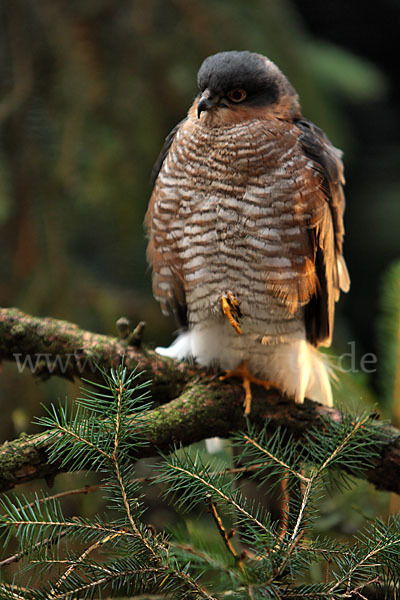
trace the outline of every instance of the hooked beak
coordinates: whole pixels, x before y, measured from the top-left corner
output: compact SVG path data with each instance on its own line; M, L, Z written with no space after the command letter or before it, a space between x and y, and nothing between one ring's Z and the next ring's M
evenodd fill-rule
M202 94L199 100L197 107L197 112L198 118L200 118L201 112L209 110L216 107L220 98L212 97L209 89L207 88Z

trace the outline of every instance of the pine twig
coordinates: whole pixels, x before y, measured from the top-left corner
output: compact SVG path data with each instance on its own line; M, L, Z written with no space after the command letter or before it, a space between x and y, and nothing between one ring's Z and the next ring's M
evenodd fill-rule
M246 434L244 434L243 438L246 442L246 444L253 445L259 452L264 454L268 457L270 461L275 462L281 466L285 471L293 475L304 482L308 482L308 478L304 476L301 472L297 472L286 463L285 463L272 454L265 448L261 447L257 442Z
M52 592L50 594L50 598L54 598L57 592L63 583L93 551L110 541L114 538L119 536L122 534L118 532L111 534L109 534L102 539L95 542L90 546L73 562L66 571L58 580L54 585Z
M206 502L208 506L208 509L212 516L219 532L223 540L225 545L229 552L231 554L241 570L243 570L243 566L241 557L236 551L232 544L228 535L225 529L216 507L216 504L212 500L211 494L206 494Z
M122 402L123 390L122 383L120 380L117 396L117 409L115 426L114 447L112 457L114 468L120 489L124 505L132 530L140 539L151 555L153 559L157 561L157 555L145 536L144 537L134 521L122 476L120 471L120 467L118 458L119 440L121 422Z
M40 547L53 545L56 543L58 544L61 539L67 534L66 530L62 530L58 535L52 538L48 538L35 544L30 550L33 550ZM15 554L0 561L0 568L9 565L13 563L18 562L25 556L26 556L28 552L19 552Z

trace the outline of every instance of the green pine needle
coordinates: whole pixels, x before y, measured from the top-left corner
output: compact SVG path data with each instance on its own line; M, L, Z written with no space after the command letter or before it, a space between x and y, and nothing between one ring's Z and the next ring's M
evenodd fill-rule
M184 528L185 535L157 533L146 525L142 482L136 478L133 457L138 445L145 443L141 433L149 415L148 384L138 383L138 373L130 373L123 367L103 374L104 382L84 391L71 412L65 404L50 408L39 422L51 431L50 458L72 471L88 467L102 474L103 492L111 512L88 519L66 516L60 499L37 495L32 500L22 495L6 495L1 502L0 535L5 550L12 540L17 541L24 583L29 576L29 589L17 580L10 584L5 576L0 582L0 598L33 600L98 597L106 588L108 596L154 594L159 597L186 600L346 599L362 595L365 586L374 585L388 591L388 597L400 584L400 518L372 521L350 542L336 541L324 536L314 536L312 527L320 513L321 501L334 486L351 485L352 477L371 467L376 459L376 424L365 415L344 414L341 423L327 423L324 430L311 430L300 443L281 429L270 435L267 422L261 431L249 425L247 431L236 434L232 441L237 449L237 463L231 467L221 460L212 460L205 452L182 448L162 457L153 483L163 488L165 497L180 514L202 509L218 541L211 543L189 528ZM249 500L241 488L243 471L263 486L276 487L285 504L286 527L272 521L271 515L254 500ZM326 570L325 580L316 583L311 574L312 567Z

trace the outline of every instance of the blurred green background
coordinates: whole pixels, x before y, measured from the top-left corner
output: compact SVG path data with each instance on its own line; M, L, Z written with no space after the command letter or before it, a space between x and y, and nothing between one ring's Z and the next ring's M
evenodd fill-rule
M353 395L355 399L381 396L380 370L386 359L376 336L383 273L400 254L399 225L400 221L399 192L400 123L396 41L400 15L400 3L396 0L381 0L379 7L354 1L238 0L2 0L0 31L0 111L1 133L0 158L0 248L1 252L0 305L17 307L39 316L48 315L77 322L81 327L113 335L116 321L121 315L148 322L145 339L149 345L170 342L175 323L163 317L151 294L151 277L145 261L146 242L142 223L151 189L149 181L152 165L168 132L184 115L196 92L196 70L208 54L227 49L247 49L265 54L279 65L299 92L304 114L325 130L333 143L343 149L347 181L347 200L345 253L353 282L350 294L342 298L337 311L334 353L350 352L349 341L355 341L356 364L366 352L378 353L377 373L347 378L339 395ZM4 365L0 381L1 437L10 439L23 430L31 430L30 417L40 411L39 402L77 393L71 384L54 380L38 385L28 373L21 377L14 365Z

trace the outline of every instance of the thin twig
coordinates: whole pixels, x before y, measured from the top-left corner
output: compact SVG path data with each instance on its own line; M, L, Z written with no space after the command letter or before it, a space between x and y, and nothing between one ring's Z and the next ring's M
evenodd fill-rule
M329 592L334 592L344 581L348 580L348 586L350 586L351 578L356 570L367 563L372 558L377 554L382 551L391 546L400 544L400 539L396 540L385 544L384 545L377 543L373 549L356 564L352 566L346 574L346 575L339 579L329 590ZM368 565L371 568L376 568L381 566L381 562Z
M360 590L364 589L366 587L379 582L381 578L379 577L381 576L377 576L372 579L368 581L361 584L352 590L351 589L351 594L357 594L361 599L368 600L365 596L360 593Z
M303 497L298 516L291 538L289 545L295 543L304 514L309 498L315 478L311 477L307 484Z
M91 553L98 548L114 538L120 536L120 532L108 535L102 539L95 542L82 553L69 567L66 571L59 579L55 584L53 589L50 594L50 597L53 598L62 584L69 576L87 557ZM107 574L112 574L112 572L107 570Z
M251 521L259 527L266 533L272 536L272 532L260 521L253 515L247 511L244 507L239 504L232 498L223 493L220 489L217 488L208 481L195 473L181 467L168 463L168 466L173 469L201 482L204 486L211 490L216 494L220 496L223 500L229 504L234 507L237 512L242 514L243 516Z
M281 576L285 568L288 563L291 556L301 540L304 536L307 531L303 530L299 532L299 533L293 543L289 544L289 545L285 553L284 558L278 568L274 571L273 575L273 579L276 580Z
M57 542L57 543L65 536L67 532L63 529L58 535L53 538L48 538L42 541L39 541L28 550L21 552L15 554L7 558L0 561L0 567L6 566L13 563L18 562L31 551L46 545L48 546L52 545Z
M212 500L211 494L206 494L206 502L208 506L208 509L212 516L219 532L223 540L225 545L237 564L241 570L243 570L243 566L241 558L239 554L238 554L230 541L229 537L224 527L221 519L219 515L217 510L216 505Z
M89 485L78 488L63 491L56 494L40 498L37 498L33 501L22 506L18 508L19 512L29 507L33 507L43 503L49 502L53 500L71 496L71 495L88 494L98 491L99 489L106 488L110 487L110 483L101 482L97 484ZM134 478L130 479L129 483L150 483L154 482L157 478L157 476L148 476L146 477L142 477Z
M0 583L0 590L5 588L7 591L7 598L11 598L14 600L28 600L30 593L28 589L20 587L17 590L23 594L23 596L20 595L15 593L12 588L14 587L13 585L5 582ZM11 592L12 596L9 595Z
M298 533L310 495L313 486L315 481L341 451L362 426L368 421L369 417L367 416L356 423L352 429L335 449L319 467L314 467L311 476L305 479L307 484L303 494L303 498L296 523L292 534L290 543L294 543L297 538Z
M128 535L132 538L133 534L123 529L117 529L110 527L105 527L97 523L93 524L90 524L82 522L77 519L74 521L44 521L18 520L6 520L3 516L3 525L14 525L16 528L24 526L40 526L44 527L47 526L69 528L79 528L97 531L102 531L106 533L115 534L113 533Z
M325 583L329 584L330 575L330 571L332 562L332 558L330 557L329 556L326 562L325 579Z
M114 464L114 468L121 491L122 498L129 522L135 534L139 537L154 559L158 559L157 555L147 539L143 535L138 528L133 518L124 483L120 471L118 459L119 438L121 421L122 399L123 390L122 381L120 381L117 396L117 407L114 442L114 448L112 458Z
M284 477L280 482L282 491L281 500L281 507L282 515L280 519L279 528L279 537L282 541L288 531L289 517L289 511L290 495L288 489L288 477ZM286 503L287 510L285 510L284 506Z
M54 423L54 428L64 433L73 438L77 441L83 443L99 453L105 458L110 461L112 458L110 455L94 444L90 442L87 438L84 438L80 436L73 431L58 424L58 423Z
M224 571L228 574L232 573L231 569L226 566L225 564L220 562L213 557L198 549L188 544L176 543L169 540L169 546L176 549L185 551L186 552L201 559L209 564L212 568L217 568Z
M263 453L267 455L271 461L275 462L281 466L285 470L291 473L291 474L305 482L309 479L303 475L299 472L295 471L291 466L278 459L276 456L271 453L265 448L261 447L256 441L251 438L246 434L244 434L243 437L246 441L246 443L252 444L258 450ZM268 464L270 463L265 463Z
M113 579L121 578L121 580L127 580L128 578L138 574L144 574L151 573L155 574L159 573L160 569L154 568L136 569L130 569L125 571L112 573L106 575L96 580L93 580L88 583L73 590L73 594L77 597L81 593L92 589L98 586L104 586L108 583ZM68 591L64 593L57 593L57 595L52 596L52 600L60 600L67 597L72 597L72 591Z
M366 415L364 418L357 422L355 424L353 428L347 435L343 440L340 445L336 447L334 451L327 458L322 465L315 470L315 477L319 476L322 471L326 469L330 462L339 454L349 441L354 435L361 428L370 420L370 416Z

